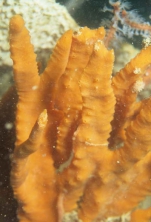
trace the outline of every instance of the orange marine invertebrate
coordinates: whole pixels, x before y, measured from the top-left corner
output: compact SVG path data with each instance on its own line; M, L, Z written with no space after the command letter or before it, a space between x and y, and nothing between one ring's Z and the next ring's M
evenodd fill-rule
M134 221L140 222L144 222L149 221L149 220L151 217L151 207L147 208L149 209L141 210L143 209L136 210L132 213L131 218L131 222L136 222Z
M91 30L87 28L81 28L76 34L69 30L60 38L43 73L39 75L33 47L30 42L29 34L21 17L17 15L10 20L10 48L13 64L15 84L18 96L16 115L16 137L15 148L12 160L11 182L15 197L18 201L18 219L22 222L40 222L57 221L61 222L64 214L76 210L79 219L85 222L100 221L112 216L117 216L127 212L136 207L141 200L151 192L150 180L151 160L151 98L136 103L137 95L140 89L138 81L142 82L146 72L151 62L151 45L145 48L113 78L111 78L114 60L114 50L107 50L103 41L106 32L102 27L96 30ZM141 71L136 75L136 66Z

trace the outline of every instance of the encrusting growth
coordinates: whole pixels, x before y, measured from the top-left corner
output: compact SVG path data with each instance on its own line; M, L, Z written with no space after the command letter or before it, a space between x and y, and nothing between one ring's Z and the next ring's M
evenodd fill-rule
M143 80L145 71L151 62L151 45L144 49L112 79L111 77L114 60L114 50L107 50L104 44L105 31L102 27L96 30L91 30L85 27L75 33L68 31L60 38L43 73L39 75L33 47L30 42L30 38L21 16L17 15L10 20L10 45L11 57L13 61L14 77L18 98L16 114L16 139L15 148L12 160L11 182L15 197L18 201L18 218L20 222L61 222L65 213L76 210L81 221L85 222L100 221L112 216L118 216L135 208L145 197L151 193L150 179L151 159L151 139L150 135L151 129L151 98L136 103L138 91L133 89L134 84L141 79ZM136 76L134 71L137 66L142 72ZM136 217L137 212L133 211L132 218Z

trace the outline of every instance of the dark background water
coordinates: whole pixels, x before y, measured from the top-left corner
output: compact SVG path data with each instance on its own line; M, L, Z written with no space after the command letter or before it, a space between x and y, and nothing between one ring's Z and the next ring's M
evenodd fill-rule
M108 0L85 0L82 5L80 5L74 8L69 11L72 16L80 26L87 26L91 28L96 28L101 25L100 24L103 18L111 18L111 14L102 12L102 9L104 6L105 5L109 6ZM151 23L151 0L133 0L129 1L124 1L131 3L131 9L129 10L133 10L135 9L141 17L142 17L147 21ZM140 46L142 39L143 38L136 37L132 39L129 39L130 42L133 41L134 45L138 47ZM70 0L57 0L58 3L68 6L69 1L72 1ZM73 0L78 4L81 0ZM149 17L150 15L150 19Z
M92 28L93 27L98 27L99 24L104 15L105 14L101 12L101 9L105 6L103 5L108 5L108 0L85 0L83 4L78 8L75 11L74 9L70 11L70 12L79 24L79 25L83 26L87 25ZM130 2L132 6L131 9L136 9L140 15L146 18L146 20L149 20L149 15L151 15L151 0L143 0L145 1L139 0L130 0L132 1L127 1L125 2ZM61 3L61 4L65 5L71 0L57 0L57 2ZM80 2L80 0L77 0L77 2ZM76 0L75 1L76 3Z

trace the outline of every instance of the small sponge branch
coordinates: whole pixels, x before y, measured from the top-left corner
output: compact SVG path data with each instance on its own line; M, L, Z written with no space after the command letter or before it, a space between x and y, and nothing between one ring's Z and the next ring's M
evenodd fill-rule
M15 32L15 35L20 32L21 32L24 27L24 22L23 18L19 15L14 15L16 16L13 16L11 20L10 27L9 27L11 32L14 34Z

